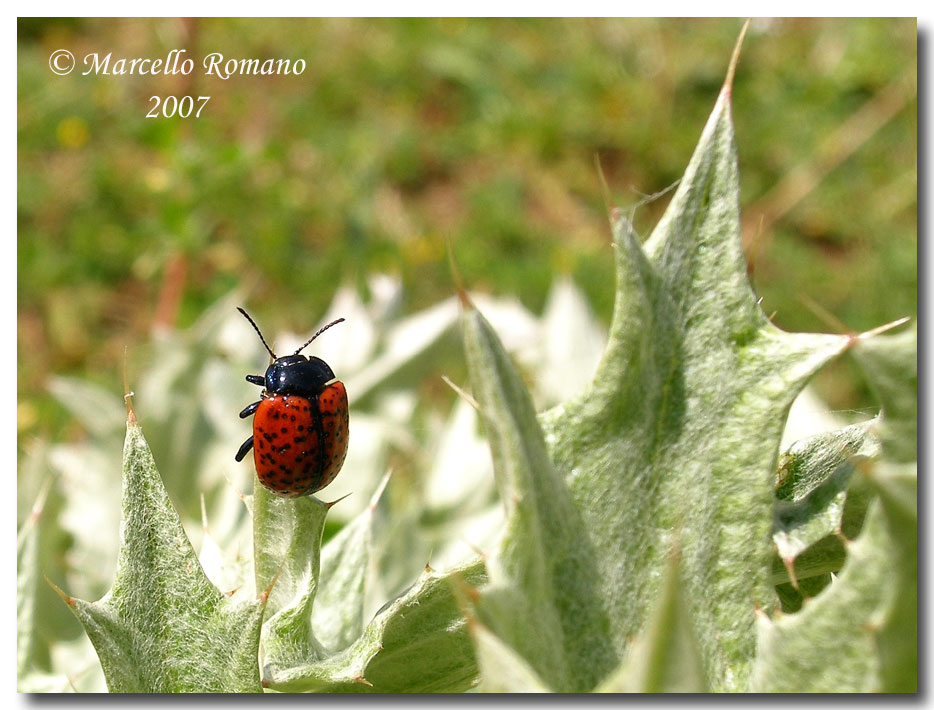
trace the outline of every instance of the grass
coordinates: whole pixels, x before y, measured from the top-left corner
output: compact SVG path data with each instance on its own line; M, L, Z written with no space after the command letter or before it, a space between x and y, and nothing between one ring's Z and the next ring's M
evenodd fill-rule
M218 296L246 284L251 309L267 329L313 329L339 283L359 284L373 271L399 275L405 286L403 309L410 312L449 296L453 289L443 246L451 239L464 282L477 290L513 295L538 312L556 274L569 274L586 291L597 314L608 323L613 280L610 241L597 159L614 202L629 206L670 186L680 175L723 77L739 20L330 20L20 19L18 52L18 428L21 437L75 436L67 416L43 393L47 373L80 374L120 391L124 345L145 343L154 326L187 326ZM917 312L916 132L917 24L912 20L757 20L745 44L734 95L748 251L764 309L786 330L827 329L806 301L816 302L856 331ZM62 46L80 58L93 51L128 57L159 57L184 46L194 58L215 50L231 57L305 58L308 68L301 77L109 76L55 76L48 70L48 54ZM820 378L821 393L838 409L864 408L870 401L861 378L844 362ZM153 95L211 95L200 119L145 119ZM646 234L665 206L668 195L638 207L635 226Z

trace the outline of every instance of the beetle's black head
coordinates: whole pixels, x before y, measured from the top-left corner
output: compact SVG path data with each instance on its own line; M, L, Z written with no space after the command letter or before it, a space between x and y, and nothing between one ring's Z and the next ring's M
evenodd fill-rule
M292 355L277 357L267 343L257 325L245 310L238 307L238 311L250 322L274 361L267 369L262 383L258 376L250 375L246 379L255 384L264 384L266 394L294 394L308 396L317 395L329 381L336 378L329 365L319 358L302 356L300 352L326 330L345 319L340 318L322 327Z
M265 375L265 389L268 394L293 394L305 396L319 395L325 384L335 378L333 371L324 361L316 357L309 358L303 355L297 354L277 358L267 369Z

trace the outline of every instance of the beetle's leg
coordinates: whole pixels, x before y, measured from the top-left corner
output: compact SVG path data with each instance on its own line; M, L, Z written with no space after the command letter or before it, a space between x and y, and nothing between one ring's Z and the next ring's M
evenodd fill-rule
M250 436L241 446L237 453L235 458L238 462L242 460L247 453L253 447L253 443L254 437Z
M242 419L247 417L253 415L262 401L260 400L249 405L240 412L239 417Z
M256 385L262 386L265 384L265 380L263 376L259 375L248 375L244 378L249 382Z

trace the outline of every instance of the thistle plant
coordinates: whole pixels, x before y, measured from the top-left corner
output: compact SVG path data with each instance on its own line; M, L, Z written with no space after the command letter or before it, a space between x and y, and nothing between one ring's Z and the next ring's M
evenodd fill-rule
M479 419L492 455L492 477L480 459L470 486L435 495L433 523L394 496L396 477L372 467L362 476L351 456L344 468L355 494L345 501L338 486L299 500L278 499L256 483L248 496L216 478L204 493L205 509L222 510L224 545L204 532L199 556L178 514L194 501L173 505L162 482L182 479L153 457L131 404L126 428L120 546L113 584L95 603L59 592L86 631L111 692L235 691L422 692L467 690L524 692L788 691L915 691L917 686L916 332L829 335L784 333L767 320L750 285L740 245L739 180L730 105L733 66L667 212L643 244L621 211L611 217L617 277L615 311L593 379L565 389L566 399L542 414L479 299L460 292L458 323L470 379L456 416ZM858 360L878 396L882 413L871 421L798 441L782 453L778 448L790 406L817 370L846 351ZM39 513L20 531L20 674L30 687L46 687L55 677L37 671L34 628ZM351 398L368 401L415 353L400 357L388 337L376 363L345 379ZM453 303L423 315L419 353L442 341L453 323ZM458 544L466 529L478 549ZM340 515L337 533L326 536L326 526Z

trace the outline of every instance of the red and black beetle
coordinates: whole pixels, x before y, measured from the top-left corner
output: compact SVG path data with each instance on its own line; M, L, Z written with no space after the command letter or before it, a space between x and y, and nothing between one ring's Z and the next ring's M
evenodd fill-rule
M332 482L342 467L347 453L349 432L349 417L347 393L343 383L337 379L328 364L319 358L302 356L300 352L326 330L345 319L340 318L322 327L303 345L291 355L279 357L269 347L255 322L242 308L237 308L254 328L273 360L263 375L246 375L247 382L264 387L260 400L249 405L240 414L241 419L253 415L253 435L243 443L236 455L236 460L241 461L252 447L257 476L264 487L279 496L296 497L316 492Z

